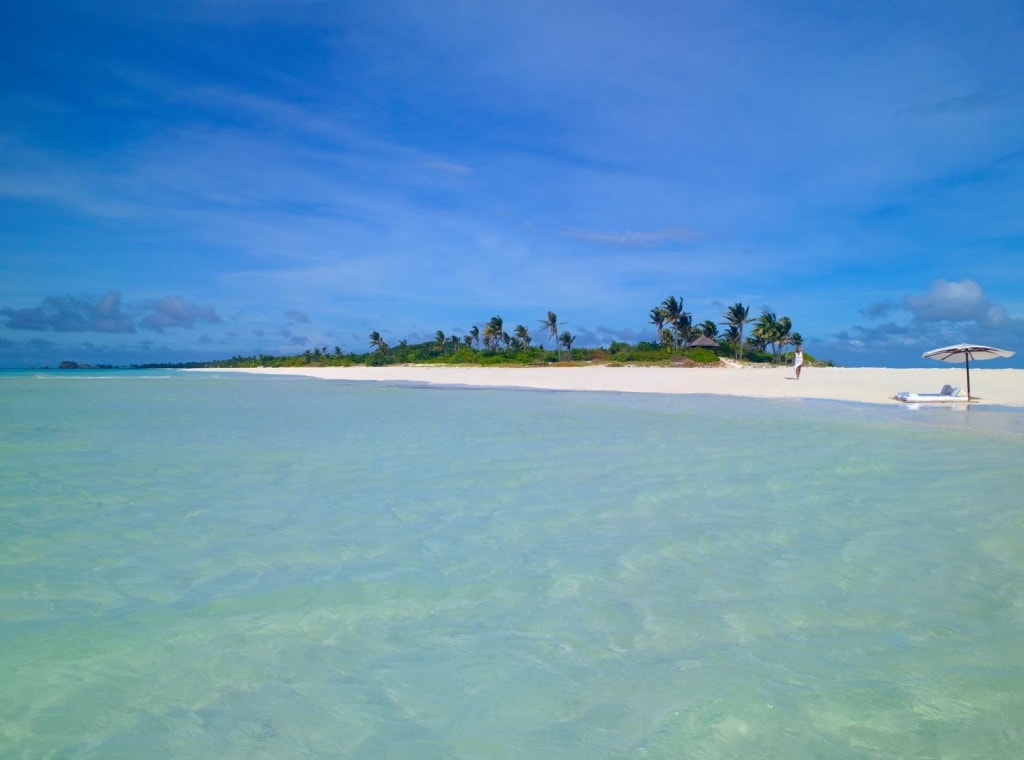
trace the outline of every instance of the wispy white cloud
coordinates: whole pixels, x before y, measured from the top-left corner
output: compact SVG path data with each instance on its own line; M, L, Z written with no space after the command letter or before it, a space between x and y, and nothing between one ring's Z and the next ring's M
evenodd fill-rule
M28 145L23 142L8 138L3 145L4 150L0 154L0 196L21 200L36 200L60 205L103 218L117 218L129 215L137 205L135 201L111 190L117 170L108 164L102 165L86 158L70 159Z
M677 226L647 231L602 231L571 228L562 231L564 236L590 242L607 245L627 247L649 247L672 242L686 242L702 237L704 233L684 226Z
M438 160L425 160L421 163L425 169L457 177L465 177L473 175L476 172L470 166L452 161Z
M1017 89L999 90L986 88L972 91L968 93L944 97L930 103L909 107L906 111L913 114L935 115L954 114L963 115L985 110L1007 106L1018 106L1024 103L1024 88Z

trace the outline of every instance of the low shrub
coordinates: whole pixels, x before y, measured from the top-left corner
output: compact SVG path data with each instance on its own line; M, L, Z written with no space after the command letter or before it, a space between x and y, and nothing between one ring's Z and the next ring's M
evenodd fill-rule
M719 362L719 357L714 351L708 348L699 347L688 349L684 352L685 356L697 364L715 364Z

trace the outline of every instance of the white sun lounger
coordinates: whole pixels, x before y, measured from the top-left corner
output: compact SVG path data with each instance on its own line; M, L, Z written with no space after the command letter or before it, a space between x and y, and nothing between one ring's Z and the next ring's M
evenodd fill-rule
M964 395L961 387L954 387L947 384L943 386L940 392L936 394L924 393L913 393L906 391L897 392L892 398L907 403L944 403L967 402L968 398Z

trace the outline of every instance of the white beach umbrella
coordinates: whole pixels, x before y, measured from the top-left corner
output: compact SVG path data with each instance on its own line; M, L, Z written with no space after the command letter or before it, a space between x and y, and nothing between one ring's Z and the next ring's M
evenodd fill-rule
M922 354L922 358L928 358L940 361L955 363L964 362L966 366L967 388L967 398L971 398L969 366L971 361L985 360L1004 357L1012 357L1015 352L986 346L962 343L960 344L931 350Z

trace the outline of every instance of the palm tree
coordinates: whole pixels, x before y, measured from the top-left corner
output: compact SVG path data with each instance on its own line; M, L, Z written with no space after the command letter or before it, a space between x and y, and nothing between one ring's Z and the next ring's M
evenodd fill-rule
M503 326L503 319L499 316L494 316L489 321L483 332L484 338L484 347L496 350L502 342L504 337Z
M437 330L435 334L435 344L438 350L444 352L446 347L447 342L447 338L442 330Z
M664 324L670 326L677 335L677 345L686 341L685 336L689 333L691 324L691 315L684 311L684 304L683 299L671 295L663 301L660 308L664 316Z
M548 311L546 320L540 321L541 327L547 330L550 338L554 341L559 361L560 359L560 353L558 339L558 320L556 315L553 311Z
M801 350L803 343L803 339L800 333L795 332L790 335L790 343L794 346L795 350Z
M368 345L377 351L382 352L386 351L389 348L378 331L374 331L369 334L370 341Z
M521 324L516 326L514 333L516 340L524 347L529 347L531 340L528 330L524 325Z
M676 320L683 314L683 299L671 295L663 301L660 307L664 317L664 323L670 325L674 325Z
M665 311L660 307L654 307L649 314L650 321L656 328L659 341L663 341L663 330L666 319Z
M759 346L763 348L770 347L773 355L773 361L777 360L778 349L781 333L781 326L775 314L766 310L761 313L755 322L753 334Z
M684 311L676 320L672 326L677 337L677 341L680 347L687 347L694 339L699 332L693 327L691 315Z
M468 345L476 344L478 347L480 342L480 332L479 327L474 325L469 332L470 343Z
M718 335L718 326L711 320L705 320L698 328L701 334L712 339L716 339Z
M787 316L783 316L778 320L777 327L777 333L776 337L780 354L784 352L786 346L792 342L792 324L791 319Z
M558 340L559 344L565 348L567 352L571 351L572 345L576 338L576 336L571 335L568 331L564 331L559 335Z
M736 348L738 358L742 361L743 345L743 338L744 326L750 322L749 311L749 306L744 306L741 302L737 302L726 310L722 315L726 319L722 324L728 325L732 330L727 331L727 335Z
M742 342L741 331L740 327L734 325L730 325L726 327L724 334L725 341L734 346L740 346Z

